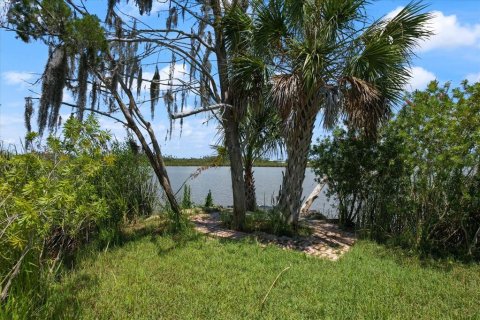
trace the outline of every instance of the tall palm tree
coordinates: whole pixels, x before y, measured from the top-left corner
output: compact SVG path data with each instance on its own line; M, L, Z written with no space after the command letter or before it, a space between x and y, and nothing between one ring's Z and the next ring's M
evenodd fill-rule
M392 107L401 99L404 86L410 77L409 64L417 44L431 34L426 25L431 16L420 2L411 2L393 17L380 19L370 23L365 11L367 0L271 0L257 2L253 10L254 22L251 34L256 54L262 57L271 71L269 97L268 101L277 108L281 117L288 159L277 206L288 222L297 225L301 203L302 187L315 120L321 113L324 127L331 129L341 118L367 135L375 135L377 125L389 117Z

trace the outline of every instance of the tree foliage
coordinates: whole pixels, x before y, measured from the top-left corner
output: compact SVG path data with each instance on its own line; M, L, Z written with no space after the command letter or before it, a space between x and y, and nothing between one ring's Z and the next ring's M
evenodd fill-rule
M469 85L466 81L460 88L451 89L448 83L441 87L437 82L431 82L426 91L417 91L407 96L406 103L395 119L382 129L379 141L366 140L353 131L337 130L332 138L327 138L314 147L312 163L318 176L328 175L329 181L329 193L337 198L341 222L352 225L375 238L384 240L392 236L406 245L437 253L451 253L479 258L480 242L480 102L480 84Z
M253 7L251 23L247 24L247 19L238 19L243 23L233 24L240 31L231 39L232 46L244 46L249 38L253 48L236 57L236 61L242 61L242 67L236 69L235 78L260 83L261 77L251 77L255 74L268 74L267 101L277 109L282 122L282 131L288 156L287 166L278 200L278 209L290 223L297 225L301 202L302 188L309 148L317 115L321 114L324 127L330 130L342 119L365 135L374 136L378 125L387 120L391 113L391 108L398 102L409 75L409 62L420 39L426 38L431 34L426 25L431 15L425 11L425 6L417 1L409 3L395 17L372 20L365 11L367 0L283 1L272 0L263 2L256 2Z
M151 186L149 166L138 162L141 160L128 149L119 145L112 146L110 134L100 129L98 121L91 115L83 123L71 117L65 124L62 137L48 136L46 147L24 154L0 153L0 244L2 251L0 258L0 278L2 304L10 295L15 296L8 302L13 309L17 302L35 300L41 280L50 275L54 275L64 259L72 256L81 245L88 240L96 239L103 243L111 242L117 239L119 229L124 223L142 215L149 215L155 210L157 194L156 189ZM23 287L34 292L22 291Z
M107 43L104 30L100 25L100 21L96 16L88 14L78 17L63 0L44 0L39 2L26 0L24 1L13 1L7 15L8 23L15 26L17 37L26 42L33 40L42 40L49 48L49 57L42 78L41 95L37 115L38 131L42 134L45 128L52 130L59 126L59 111L63 101L63 90L70 87L77 98L78 112L78 118L82 121L87 99L87 86L89 70L100 63L99 55L107 49Z

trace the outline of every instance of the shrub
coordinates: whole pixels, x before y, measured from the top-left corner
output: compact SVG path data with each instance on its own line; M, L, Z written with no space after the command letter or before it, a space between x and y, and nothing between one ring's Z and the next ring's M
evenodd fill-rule
M379 142L368 140L354 131L336 130L332 138L325 139L312 149L312 164L318 177L327 175L329 179L329 195L337 197L340 222L345 225L351 223L364 234L380 240L391 238L405 245L431 253L473 257L480 257L480 211L480 83L471 86L464 82L462 88L450 90L448 83L441 88L437 82L432 82L426 91L417 91L407 97L406 103L395 119L382 128Z
M143 154L139 154L136 149L130 146L131 142L128 141L123 143L114 143L110 152L114 160L113 165L106 167L102 175L103 182L99 185L105 192L104 196L109 199L109 204L111 211L112 219L114 215L118 223L130 222L138 217L149 216L154 212L159 210L159 193L158 186L152 173L151 167L146 160Z
M188 209L192 208L193 204L192 200L191 199L191 190L190 186L186 185L184 187L183 193L182 204L182 208L187 209Z
M92 115L83 123L71 118L64 125L63 138L50 136L44 149L24 154L14 154L7 152L0 152L0 246L0 278L3 293L2 300L7 300L2 307L13 316L26 317L41 294L42 282L52 278L65 259L70 259L82 244L93 239L98 239L106 243L114 240L122 223L139 214L150 214L153 207L154 198L153 189L147 187L151 176L146 168L124 148L117 146L111 151L110 136L108 132L100 130L98 121Z
M210 188L209 190L205 200L205 204L204 207L209 208L213 207L214 205L213 201L213 197Z

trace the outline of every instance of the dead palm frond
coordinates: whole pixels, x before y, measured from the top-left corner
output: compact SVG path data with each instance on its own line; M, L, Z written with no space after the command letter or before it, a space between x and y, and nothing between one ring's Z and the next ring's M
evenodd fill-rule
M303 84L299 75L294 73L295 74L276 75L271 78L270 102L277 107L280 115L284 122L288 120L298 107L299 108L305 105L306 101L305 94L303 91Z
M362 129L366 135L375 135L378 124L387 119L390 114L390 107L386 100L382 96L380 91L371 83L355 77L346 77L340 80L340 88L342 97L341 101L344 113L348 124L356 128Z

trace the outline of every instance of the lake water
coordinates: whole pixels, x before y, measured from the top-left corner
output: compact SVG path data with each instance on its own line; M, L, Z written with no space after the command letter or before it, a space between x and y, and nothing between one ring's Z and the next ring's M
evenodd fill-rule
M230 167L222 167L210 168L202 172L195 178L189 179L190 175L197 171L198 167L192 167L188 166L182 167L175 166L173 167L166 167L175 193L179 189L186 179L188 179L187 183L191 188L191 195L192 201L198 204L203 204L208 191L211 190L214 203L225 207L233 205L230 171ZM254 173L257 201L258 206L272 206L274 197L278 195L278 191L282 181L282 173L285 168L277 167L255 167ZM313 210L317 210L328 216L333 217L336 211L332 206L333 200L329 201L325 196L325 187L323 192L315 201L311 208ZM306 199L316 185L314 172L308 167L303 185L303 195ZM183 189L177 195L180 199L183 194Z

